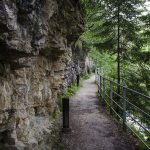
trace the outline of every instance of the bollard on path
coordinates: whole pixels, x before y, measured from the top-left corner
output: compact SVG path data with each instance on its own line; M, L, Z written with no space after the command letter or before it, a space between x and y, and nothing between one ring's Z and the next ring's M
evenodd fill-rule
M77 74L77 86L79 86L80 80L80 76L81 75Z
M62 104L63 118L63 127L62 131L65 132L70 132L71 130L69 126L69 98L62 98Z

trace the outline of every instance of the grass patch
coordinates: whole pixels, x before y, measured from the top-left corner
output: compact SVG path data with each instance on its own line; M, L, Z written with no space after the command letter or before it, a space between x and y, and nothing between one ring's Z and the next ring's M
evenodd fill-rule
M90 74L86 74L86 75L81 76L81 81L86 80L90 78Z
M78 88L74 82L71 86L71 87L68 88L66 92L63 96L64 97L70 97L74 95L78 90L80 86Z
M58 105L61 112L62 106L62 98L68 97L72 97L74 94L75 96L75 94L82 85L84 80L86 80L90 78L90 76L90 75L88 74L80 76L80 83L78 87L77 84L75 82L71 84L70 88L69 86L65 93L62 93L58 95Z
M80 84L78 87L76 83L73 83L67 90L63 95L62 98L65 97L70 97L74 95L82 85L84 80L85 80L89 79L90 75L84 75L80 77Z

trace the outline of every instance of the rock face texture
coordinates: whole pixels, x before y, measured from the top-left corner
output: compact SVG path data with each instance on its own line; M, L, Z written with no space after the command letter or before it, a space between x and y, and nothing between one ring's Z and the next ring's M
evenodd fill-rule
M75 77L75 64L74 57L79 54L75 51L73 55L71 48L82 32L84 24L82 18L82 11L80 3L78 0L7 0L1 0L0 3L0 150L7 150L11 149L22 150L49 150L53 149L53 141L54 139L53 130L55 126L59 110L57 97L58 93L70 84Z

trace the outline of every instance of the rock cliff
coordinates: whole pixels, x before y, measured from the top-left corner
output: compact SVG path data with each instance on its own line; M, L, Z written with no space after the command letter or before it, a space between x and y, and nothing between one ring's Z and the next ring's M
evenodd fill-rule
M0 3L0 149L5 150L14 150L12 149L21 150L26 150L30 149L39 150L51 150L53 146L53 141L54 137L53 132L58 112L59 113L57 96L59 92L71 83L74 78L75 70L75 66L74 55L78 55L77 51L72 54L72 47L82 32L84 24L82 18L82 9L79 0L5 0L1 0Z

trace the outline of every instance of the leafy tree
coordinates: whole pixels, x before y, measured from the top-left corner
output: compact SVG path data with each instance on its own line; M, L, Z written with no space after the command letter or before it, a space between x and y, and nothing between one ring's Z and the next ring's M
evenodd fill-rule
M141 11L137 9L144 2L141 0L104 0L90 1L86 0L86 2L84 1L85 2L87 7L86 12L87 15L86 20L87 29L88 29L87 33L89 40L88 42L86 41L89 45L93 45L102 51L108 51L112 53L118 53L117 62L118 60L118 81L120 84L120 61L124 61L124 59L128 59L130 55L128 55L130 51L137 51L141 48L142 44L142 41L139 34L140 26L138 25L139 21L138 15L139 16L141 12Z
M145 11L143 6L145 1L143 0L83 0L85 8L85 21L86 27L85 31L81 37L82 42L84 47L91 49L90 54L89 54L95 61L98 67L104 68L104 76L115 80L120 77L122 84L124 84L128 87L134 89L139 92L150 96L150 13L142 13ZM146 112L150 114L150 102L144 98L137 96L135 97L134 93L129 93L128 96L130 102L131 102ZM130 111L136 116L143 122L150 126L149 118L147 118L132 107L127 109ZM122 62L118 66L122 68L117 76L117 61ZM116 55L119 50L118 56Z

